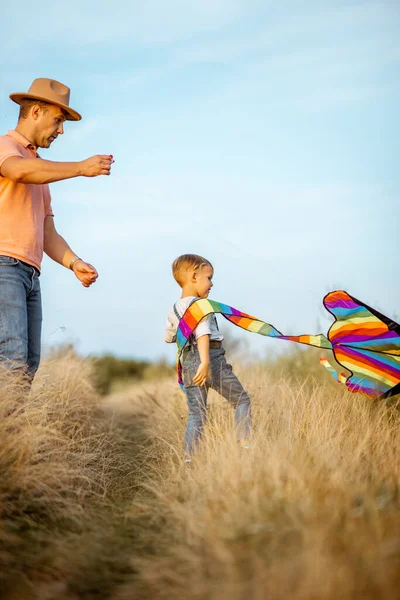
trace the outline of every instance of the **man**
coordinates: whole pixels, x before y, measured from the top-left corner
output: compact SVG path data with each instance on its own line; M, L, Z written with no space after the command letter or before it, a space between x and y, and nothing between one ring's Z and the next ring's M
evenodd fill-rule
M63 121L79 121L82 116L69 106L70 88L54 80L41 78L33 82L28 92L11 94L10 98L20 106L19 120L15 129L0 137L0 362L12 369L24 369L31 381L38 369L40 358L42 310L39 278L43 251L52 259L72 271L85 287L90 287L98 277L96 269L78 257L55 228L49 188L49 183L80 176L91 177L110 174L112 156L102 155L93 156L80 162L54 162L41 159L37 153L37 148L49 148L59 135L64 134Z

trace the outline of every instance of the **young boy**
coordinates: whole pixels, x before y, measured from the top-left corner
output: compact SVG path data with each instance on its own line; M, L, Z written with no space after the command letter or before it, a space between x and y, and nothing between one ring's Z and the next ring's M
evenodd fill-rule
M206 419L207 395L210 387L218 392L235 407L235 417L238 441L243 448L249 448L249 441L251 434L251 419L250 398L233 372L231 365L227 363L222 343L224 338L219 330L215 315L211 314L204 318L198 325L184 349L181 357L183 382L189 411L184 444L185 462L190 463L192 454L198 445ZM199 298L207 298L213 285L212 280L214 272L212 265L207 259L195 254L186 254L177 258L172 265L172 274L182 290L181 298L175 303L168 316L165 334L165 342L172 343L176 341L176 334L179 322L188 307Z

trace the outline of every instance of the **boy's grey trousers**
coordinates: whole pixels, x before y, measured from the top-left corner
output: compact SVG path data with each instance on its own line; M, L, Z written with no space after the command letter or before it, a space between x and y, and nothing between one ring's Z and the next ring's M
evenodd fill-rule
M235 418L238 440L251 438L251 412L249 396L233 372L231 365L226 362L224 348L210 348L210 377L205 386L197 386L192 383L200 363L200 357L196 345L189 349L185 349L181 358L183 382L189 411L184 446L185 454L192 454L199 442L206 419L207 397L209 388L214 389L230 402L235 409Z

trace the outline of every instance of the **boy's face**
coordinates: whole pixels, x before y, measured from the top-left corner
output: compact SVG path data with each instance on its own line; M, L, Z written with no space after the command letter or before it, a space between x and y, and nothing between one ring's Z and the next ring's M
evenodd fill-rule
M211 289L213 286L212 280L214 272L213 268L206 264L197 271L193 273L193 279L197 295L201 298L207 298Z

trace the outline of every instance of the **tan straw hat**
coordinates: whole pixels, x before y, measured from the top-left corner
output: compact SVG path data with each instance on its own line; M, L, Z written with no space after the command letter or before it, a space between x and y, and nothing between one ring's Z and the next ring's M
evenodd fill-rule
M63 109L66 113L66 119L72 121L78 121L82 118L80 114L71 108L69 107L70 93L70 88L55 80L46 78L36 78L33 82L27 93L16 93L10 94L10 99L19 104L20 104L22 100L29 99L41 100L57 106Z

